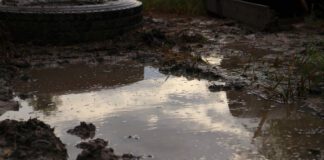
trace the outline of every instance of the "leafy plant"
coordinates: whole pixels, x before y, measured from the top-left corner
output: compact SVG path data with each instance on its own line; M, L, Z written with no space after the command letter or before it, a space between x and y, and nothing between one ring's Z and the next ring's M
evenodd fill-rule
M299 87L300 93L304 92L308 90L314 86L316 86L324 81L324 53L323 49L318 47L319 46L323 46L324 42L317 42L317 45L316 43L312 43L307 45L306 53L299 58L297 60L297 64L296 62L299 72L300 70L300 85Z

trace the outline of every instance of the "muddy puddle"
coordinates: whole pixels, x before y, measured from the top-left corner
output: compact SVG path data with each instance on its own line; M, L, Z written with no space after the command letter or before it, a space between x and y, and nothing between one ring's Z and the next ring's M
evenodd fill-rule
M16 99L21 105L19 111L9 111L1 116L0 120L8 119L27 120L31 118L37 118L41 120L55 128L55 133L67 146L69 159L74 160L81 151L74 146L83 140L75 136L68 134L67 131L80 123L80 121L90 122L96 125L97 129L95 138L107 139L116 153L131 153L142 156L146 159L165 160L214 160L277 159L324 159L324 121L318 117L300 109L299 105L282 105L260 99L252 95L237 91L219 92L211 92L207 89L211 82L204 80L191 79L161 74L157 68L142 65L132 61L123 61L114 63L96 65L72 64L40 69L32 69L24 71L29 77L27 82L19 80L15 82ZM218 57L205 57L209 62L219 65L222 60Z

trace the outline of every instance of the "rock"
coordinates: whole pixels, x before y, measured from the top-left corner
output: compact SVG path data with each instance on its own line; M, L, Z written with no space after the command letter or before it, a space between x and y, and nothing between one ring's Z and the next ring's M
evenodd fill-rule
M94 139L96 140L91 140L88 142L82 142L77 145L77 149L78 148L85 150L94 151L103 149L108 145L108 141L106 141L102 139Z
M70 134L78 136L83 139L93 138L95 136L95 132L96 128L95 125L94 125L91 123L88 124L84 122L80 122L80 125L75 127L74 129L71 129L67 131L67 133L71 133Z
M0 150L8 150L11 152L6 152L6 154L0 154L0 159L21 160L39 160L43 159L50 160L67 160L67 151L64 144L62 143L60 139L55 136L54 131L50 126L36 119L32 119L22 122L11 120L5 120L0 123Z
M76 146L84 150L78 155L77 160L138 160L141 158L130 154L124 154L121 156L119 156L115 154L113 149L111 148L106 148L108 145L108 141L106 141L102 139L94 139L96 140L91 140L87 142L82 142Z

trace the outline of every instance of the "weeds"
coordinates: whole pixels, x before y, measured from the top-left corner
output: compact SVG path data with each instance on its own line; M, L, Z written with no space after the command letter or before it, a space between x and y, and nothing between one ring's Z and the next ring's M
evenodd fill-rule
M206 14L204 1L202 0L140 0L143 2L144 8L144 9L149 11L151 10L163 12L173 13L177 13L193 15L202 15Z
M314 87L318 87L318 85L324 81L324 52L323 48L319 48L316 46L324 46L324 42L319 42L316 44L312 43L307 46L307 49L305 55L303 55L297 59L297 63L296 64L300 72L299 85L299 94L302 95L304 94L302 93L313 88Z
M297 54L293 55L286 69L281 69L271 75L274 82L273 86L268 88L268 89L275 94L270 98L274 98L275 95L280 98L282 102L287 103L293 102L296 98L300 98L305 97L310 93L316 90L317 94L321 94L322 90L321 88L324 82L324 52L323 48L319 48L318 46L324 46L322 41L317 43L312 43L307 45L305 53L301 54Z

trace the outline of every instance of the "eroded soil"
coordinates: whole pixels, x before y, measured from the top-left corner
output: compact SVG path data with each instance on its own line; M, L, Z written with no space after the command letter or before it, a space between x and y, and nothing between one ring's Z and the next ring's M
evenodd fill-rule
M317 50L323 51L323 29L315 29L305 25L295 25L290 30L273 33L266 33L251 31L231 20L200 17L185 17L170 15L146 15L142 28L111 40L67 46L35 46L30 44L10 45L11 59L1 63L0 78L1 106L8 106L14 95L21 106L19 112L7 112L0 119L37 117L59 129L56 133L67 146L71 160L75 159L80 151L74 147L78 140L67 135L66 131L82 121L97 123L102 128L96 138L113 139L117 149L124 152L134 152L147 158L164 159L187 159L192 156L196 159L232 159L239 158L276 159L323 159L323 129L324 105L323 98L324 80L320 71L314 75L321 80L314 86L305 87L305 92L298 92L301 71L293 64L296 57L303 57L307 49L307 44L312 43ZM140 140L139 144L132 144L120 138L121 134L129 140ZM0 107L9 110L18 110L13 107ZM216 139L217 143L213 143L209 139ZM171 152L171 145L177 146ZM190 147L193 143L199 147ZM219 150L215 152L210 148L215 148ZM110 151L103 146L103 151ZM187 154L188 149L193 155ZM147 126L154 124L153 128Z

